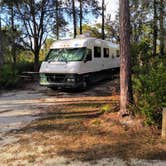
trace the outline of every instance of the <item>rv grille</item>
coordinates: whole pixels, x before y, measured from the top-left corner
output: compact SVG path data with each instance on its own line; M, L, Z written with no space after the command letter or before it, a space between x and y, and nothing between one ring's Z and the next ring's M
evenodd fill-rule
M65 75L63 74L46 74L47 80L48 82L57 83L61 83L65 82Z

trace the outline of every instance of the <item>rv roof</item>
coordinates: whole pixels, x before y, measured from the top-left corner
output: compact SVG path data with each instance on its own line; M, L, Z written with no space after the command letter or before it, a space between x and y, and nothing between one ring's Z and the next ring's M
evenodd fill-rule
M113 48L118 49L119 46L116 44L112 43L109 41L99 39L91 37L86 37L88 38L82 38L70 39L60 40L56 41L52 44L51 49L60 48L78 48L85 47L98 46L109 47Z

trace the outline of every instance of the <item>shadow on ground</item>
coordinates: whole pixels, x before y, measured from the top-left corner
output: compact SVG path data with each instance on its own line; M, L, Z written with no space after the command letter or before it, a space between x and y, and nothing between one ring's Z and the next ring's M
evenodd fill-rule
M26 126L8 131L5 136L13 136L19 138L15 143L8 144L1 148L1 151L3 155L0 159L4 156L10 156L3 162L7 162L11 163L16 160L20 161L24 159L29 161L32 163L41 157L43 160L49 158L54 158L58 156L63 156L67 158L82 160L96 160L104 158L118 157L127 160L132 158L149 159L155 160L158 159L166 161L166 142L161 142L159 133L153 133L149 128L136 126L135 128L131 128L116 122L114 119L117 119L117 113L103 114L100 107L104 104L111 104L111 109L114 110L118 105L119 101L117 95L119 92L119 80L115 80L115 82L100 83L99 87L93 87L82 93L74 93L59 91L53 91L45 89L34 90L21 92L13 96L13 94L7 94L1 95L1 112L0 114L3 119L8 118L8 113L12 113L11 108L16 110L16 114L10 114L10 117L17 121L21 118L33 117ZM29 97L24 94L28 92ZM110 96L116 93L116 96ZM29 110L30 114L26 115Z

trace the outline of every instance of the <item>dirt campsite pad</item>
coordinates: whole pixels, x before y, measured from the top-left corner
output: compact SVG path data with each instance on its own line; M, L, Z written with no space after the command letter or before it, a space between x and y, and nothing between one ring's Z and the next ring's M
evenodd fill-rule
M102 82L94 86L83 92L67 92L59 90L53 91L35 84L29 85L22 90L6 91L1 92L0 97L0 165L54 165L58 166L69 165L78 166L103 165L117 165L121 166L136 165L149 165L162 166L166 165L166 140L160 140L160 131L146 127L143 127L139 120L128 120L130 125L119 123L118 116L116 112L102 114L101 107L106 104L109 104L112 110L117 110L119 103L119 79L113 79L115 80Z

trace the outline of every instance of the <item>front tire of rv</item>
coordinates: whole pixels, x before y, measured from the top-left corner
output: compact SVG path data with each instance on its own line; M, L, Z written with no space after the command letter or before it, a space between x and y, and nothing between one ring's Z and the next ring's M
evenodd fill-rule
M55 91L59 88L55 86L52 86L48 88L54 91Z
M87 89L88 85L88 81L85 79L84 79L81 87L81 91L82 89L83 91Z

